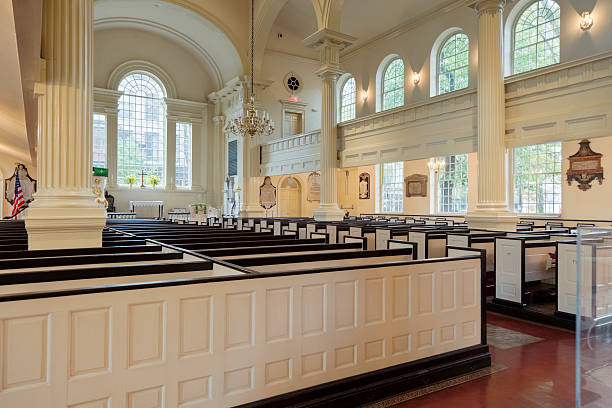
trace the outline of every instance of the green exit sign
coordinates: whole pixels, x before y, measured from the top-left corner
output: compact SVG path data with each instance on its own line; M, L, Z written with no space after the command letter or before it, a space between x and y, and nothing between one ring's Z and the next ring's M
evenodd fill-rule
M93 175L96 176L104 177L108 177L108 169L106 168L93 167Z

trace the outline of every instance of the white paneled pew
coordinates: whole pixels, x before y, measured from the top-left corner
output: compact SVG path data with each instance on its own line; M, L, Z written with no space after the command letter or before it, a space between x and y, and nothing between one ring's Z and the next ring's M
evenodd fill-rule
M387 242L387 248L385 249L390 249L411 248L412 258L414 260L418 259L418 244L416 243L403 240L397 240L389 239Z
M373 265L391 262L399 262L413 260L412 248L402 248L376 251L348 250L338 250L322 251L312 254L299 254L262 257L255 258L249 257L238 258L234 257L230 262L257 272L264 273L281 272L301 270L308 270L332 267Z
M485 327L480 255L473 255L441 260L414 261L359 267L339 267L307 272L240 275L159 282L126 284L0 297L0 317L3 347L0 371L3 375L0 402L1 407L44 407L51 401L61 407L96 407L119 403L133 408L198 406L227 407L268 399L257 406L284 407L312 401L339 406L354 406L490 366Z
M410 227L405 225L396 226L382 227L377 228L375 232L375 249L387 249L388 247L387 241L391 240L395 240L408 241L408 237L410 229Z
M556 250L556 241L536 239L532 237L506 237L495 237L495 302L499 302L522 306L527 304L525 293L525 284L529 282L549 280L555 280L555 270L550 261Z
M446 236L448 231L431 230L431 231L419 229L420 230L411 230L409 233L408 240L417 244L418 246L418 259L440 258L445 256L446 248Z
M316 254L320 253L342 251L354 251L363 249L362 242L341 244L327 244L323 243L304 243L297 245L279 245L233 248L218 248L196 251L200 254L216 259L227 260L235 258L254 257L267 257L273 255Z
M556 314L573 317L576 313L578 299L577 295L578 291L577 285L578 279L578 262L580 262L580 294L581 316L590 321L605 319L612 320L612 246L604 244L604 240L600 238L589 238L581 240L580 246L574 241L557 242L557 305ZM577 253L580 247L580 254Z
M449 232L447 235L446 242L447 246L476 248L485 250L486 256L486 272L492 272L495 268L495 237L500 236L504 236L505 232L472 230L469 232L453 233Z
M349 235L350 231L350 227L348 223L330 223L326 225L326 231L329 235L329 242L330 244L343 242L345 236Z

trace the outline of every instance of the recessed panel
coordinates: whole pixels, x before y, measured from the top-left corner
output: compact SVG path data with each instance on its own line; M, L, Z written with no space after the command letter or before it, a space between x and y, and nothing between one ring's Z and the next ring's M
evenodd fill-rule
M311 376L323 373L326 371L326 352L316 352L318 353L313 353L302 356L302 376L305 377Z
M69 408L110 408L110 398L102 398L104 399L99 399L91 401L83 402L69 406Z
M434 277L432 273L422 273L417 275L417 285L418 291L417 295L418 299L417 314L421 315L433 313L434 303Z
M391 341L391 351L392 355L396 355L410 352L411 347L410 343L411 337L407 334L405 335L401 335L393 337Z
M179 382L179 404L183 404L192 403L209 400L211 399L211 389L212 377L208 376L204 376L202 377L196 378Z
M441 327L440 332L440 343L447 343L452 342L456 340L456 325L452 324L454 325L450 325Z
M292 328L292 288L268 289L266 295L266 342L289 340L291 338Z
M327 286L322 284L320 285L313 285L303 286L302 291L302 334L306 336L321 334L326 332L327 310L326 306L327 302Z
M248 367L229 371L225 372L224 379L224 391L225 395L231 395L248 391L253 388L254 384L254 372L253 367Z
M265 385L271 385L290 381L292 377L292 359L285 359L283 360L267 363L265 367Z
M129 332L129 366L163 360L164 354L165 306L163 302L154 302L156 303L136 304L129 306Z
M334 298L335 302L335 326L338 330L353 328L356 326L356 281L346 281L344 282L339 282L335 284L335 294Z
M211 339L212 329L211 325L212 319L212 298L208 296L206 297L183 299L180 302L180 355L205 354L211 352Z
M365 321L366 325L381 323L385 321L385 312L384 308L385 302L385 278L377 278L373 279L365 279Z
M473 321L462 322L462 336L464 339L474 337L476 333L476 323L477 322Z
M165 404L164 403L164 390L163 386L160 386L136 391L128 393L128 408L163 408Z
M384 339L380 339L370 342L366 342L364 346L365 352L365 361L370 361L379 359L384 358L385 347L385 343Z
M110 312L108 308L88 310L79 311L71 313L70 367L70 375L74 376L98 372L107 372L109 368L110 326Z
M441 296L440 300L441 304L441 308L440 311L444 312L453 310L456 308L455 301L455 271L444 271L440 273L441 288Z
M253 334L254 292L245 292L226 295L226 321L225 344L227 350L251 346L253 343L254 332Z
M461 306L466 307L471 307L476 305L477 299L477 289L476 285L477 285L480 279L476 279L476 271L472 269L461 270L462 290L462 297Z
M334 365L336 369L348 367L356 365L356 345L351 345L343 347L336 349L334 354L335 358L335 365Z
M47 350L49 334L48 329L48 315L43 315L34 316L4 320L2 334L2 346L0 363L2 367L2 391L15 387L40 383L46 383L47 375Z
M392 278L392 300L393 304L392 319L402 319L409 318L411 313L411 276L396 276Z
M416 336L417 348L419 350L427 348L432 347L434 343L434 331L431 329L426 329L428 330L423 330L418 332Z

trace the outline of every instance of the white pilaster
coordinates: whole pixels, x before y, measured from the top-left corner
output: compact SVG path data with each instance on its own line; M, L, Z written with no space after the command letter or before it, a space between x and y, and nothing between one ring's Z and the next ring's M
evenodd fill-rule
M106 221L104 209L97 206L91 189L92 179L92 116L93 64L92 51L93 23L92 18L93 0L45 0L43 4L43 25L42 56L47 61L43 82L38 85L37 90L40 95L38 100L39 128L38 158L39 190L28 212L26 226L28 233L29 249L54 249L80 247L100 247L102 243L102 230Z
M113 189L117 188L117 146L118 114L118 101L122 93L118 91L98 88L94 88L93 95L93 100L94 112L106 115L107 148L106 153L106 165L109 171L107 183L107 189Z
M474 4L478 17L478 52L479 56L478 67L478 201L475 210L468 212L467 219L470 228L483 228L507 230L515 230L517 217L508 207L507 190L508 175L507 152L504 140L505 128L505 96L503 76L503 21L502 17L505 0L482 0Z
M166 150L167 154L166 161L166 178L165 182L167 190L176 190L176 128L177 120L175 116L171 116L169 111L167 114L166 129L167 133L166 140Z
M321 131L321 183L320 206L313 213L315 219L319 221L335 221L344 219L344 212L337 205L337 173L338 167L336 89L336 82L341 73L339 62L339 54L341 49L351 44L356 38L326 29L322 29L305 39L303 43L320 51L321 68L316 73L322 80Z

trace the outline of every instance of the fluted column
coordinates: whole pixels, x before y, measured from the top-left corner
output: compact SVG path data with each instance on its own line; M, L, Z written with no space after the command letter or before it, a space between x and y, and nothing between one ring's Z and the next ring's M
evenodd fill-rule
M322 79L321 129L320 178L321 187L320 194L320 205L313 213L315 219L319 221L334 221L343 219L344 213L337 205L337 172L338 168L337 147L337 128L336 85L338 77L342 74L339 63L339 54L341 49L351 44L356 39L346 35L326 29L322 29L307 38L302 42L308 46L319 49L320 55L321 68L317 71L317 75Z
M505 92L503 74L503 27L502 16L505 0L482 0L474 4L478 17L478 199L475 211L468 213L467 221L471 227L510 230L515 230L516 216L508 209L507 188L508 173L507 152L504 139L505 131Z
M243 210L240 215L247 217L261 217L265 216L265 209L259 203L259 169L260 165L259 160L259 145L256 140L252 140L248 137L243 137L244 155L244 159L243 164L244 168L243 185L243 193L242 197L243 203Z
M92 191L92 92L93 88L92 55L92 16L93 0L44 0L43 5L43 24L42 55L46 62L44 80L38 86L39 99L38 103L39 117L38 161L39 188L26 219L30 249L53 249L79 247L99 247L102 243L101 231L105 223L104 209L97 206Z

